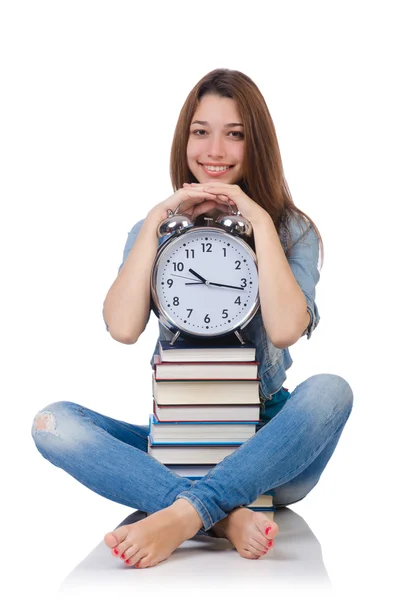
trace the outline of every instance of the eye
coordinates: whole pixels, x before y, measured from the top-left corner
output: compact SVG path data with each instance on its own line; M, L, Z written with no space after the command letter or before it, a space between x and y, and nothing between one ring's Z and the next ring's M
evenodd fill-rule
M203 137L200 135L199 134L200 132L207 133L205 130L201 129L197 130L195 130L190 133L197 134L198 134L199 137Z
M239 131L232 131L228 133L228 136L233 137L237 139L241 139L245 138L243 132ZM207 131L202 129L198 129L191 131L191 133L196 135L199 137L204 137L205 134L207 134Z

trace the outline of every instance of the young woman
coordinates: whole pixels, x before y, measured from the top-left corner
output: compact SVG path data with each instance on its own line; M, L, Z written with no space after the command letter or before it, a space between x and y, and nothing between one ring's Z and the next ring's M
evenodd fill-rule
M147 453L148 428L116 420L70 402L56 402L37 414L32 427L33 439L43 456L91 489L109 499L146 512L148 516L139 522L116 529L104 538L113 555L136 567L151 567L166 559L179 545L199 532L228 538L243 558L255 559L265 554L275 542L279 527L262 513L245 508L261 494L273 490L275 507L285 506L301 500L315 486L334 451L352 408L353 393L349 385L342 377L331 374L314 375L289 392L283 385L292 362L288 348L305 335L309 340L320 319L315 300L315 287L319 279L318 264L321 237L314 223L294 205L285 180L275 129L264 98L252 80L240 71L217 69L201 79L189 94L179 116L171 151L171 176L174 193L149 211L145 219L136 224L129 233L121 267L104 301L104 318L110 335L120 343L135 344L147 325L150 313L150 274L158 247L157 226L167 215L167 209L175 210L179 206L198 223L204 216L227 212L229 203L251 222L253 229L253 244L258 260L260 309L244 330L246 338L254 342L259 363L260 397L266 402L256 434L196 482L176 474ZM172 334L160 324L159 339L171 340Z

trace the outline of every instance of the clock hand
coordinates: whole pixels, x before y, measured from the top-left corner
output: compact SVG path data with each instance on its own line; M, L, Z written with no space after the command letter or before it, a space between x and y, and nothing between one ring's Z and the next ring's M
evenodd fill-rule
M223 284L216 283L212 282L208 282L208 285L213 285L219 287L223 287L241 290L243 290L246 288L241 287ZM204 284L204 282L186 283L185 281L185 285L200 285Z
M219 287L223 287L235 289L242 290L246 289L243 287L234 286L225 284L216 283L212 282L209 282L209 285L213 285Z
M188 277L175 274L172 274L171 277L178 277L188 279L192 281L195 281L195 279Z
M207 283L207 280L197 273L197 272L190 268L189 271L190 272L194 275L204 283Z

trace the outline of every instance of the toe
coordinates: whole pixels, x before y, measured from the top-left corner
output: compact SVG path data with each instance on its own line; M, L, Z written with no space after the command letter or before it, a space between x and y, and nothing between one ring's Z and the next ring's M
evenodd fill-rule
M136 566L142 558L145 558L147 554L142 550L136 552L132 557L124 561L125 564L130 567L132 566Z
M124 560L132 559L139 551L141 549L135 544L133 544L130 546L125 550L123 552L120 556L121 559Z
M263 533L264 534L266 538L271 540L275 538L278 533L278 528L277 524L273 521L267 520L265 520L261 527L261 533Z
M239 554L244 558L251 559L257 559L260 557L256 554L252 554L254 553L250 551L248 547L247 549L239 550Z
M247 545L247 550L255 556L253 557L258 557L263 555L264 550L261 550L254 545L254 544L251 543Z
M115 548L118 544L118 541L114 533L107 533L104 537L104 541L107 546L111 549Z
M135 566L138 568L145 568L154 566L159 563L157 562L159 561L155 562L153 559L153 558L148 555L139 560L138 562Z
M262 540L258 540L251 538L250 543L253 549L254 548L256 553L262 555L264 551L268 551L268 546L269 540L265 540L267 539L265 537L263 541Z
M120 545L120 543L124 541L128 533L128 527L121 527L113 531L108 533L104 536L104 540L107 546L112 549Z

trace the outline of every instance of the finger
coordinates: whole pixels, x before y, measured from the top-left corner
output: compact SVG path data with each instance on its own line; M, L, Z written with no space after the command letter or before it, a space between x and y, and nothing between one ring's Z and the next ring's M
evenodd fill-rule
M206 200L215 200L216 195L212 193L203 192L202 190L183 190L183 193L179 195L179 201L177 205L174 210L181 204L180 212L184 212L194 206Z
M222 199L223 200L229 201L229 203L234 204L235 204L235 201L230 198L229 197L229 196L222 194L217 194L217 197Z
M229 198L231 202L235 202L230 198L230 193L232 192L230 184L220 184L208 182L203 184L194 184L196 183L188 184L183 184L185 189L196 190L200 189L206 193L212 193ZM223 192L229 192L229 194L221 193Z
M193 201L195 206L202 204L202 202L213 202L212 207L221 206L225 207L226 210L229 204L227 200L222 198L218 200L217 196L214 194L209 195L211 196L207 196L199 201L197 201L197 199L192 198ZM185 203L184 203L182 208L184 207L193 206L192 202L189 205L189 200L187 200L185 205ZM203 194L203 192L201 192L197 195ZM209 210L208 208L205 210Z

